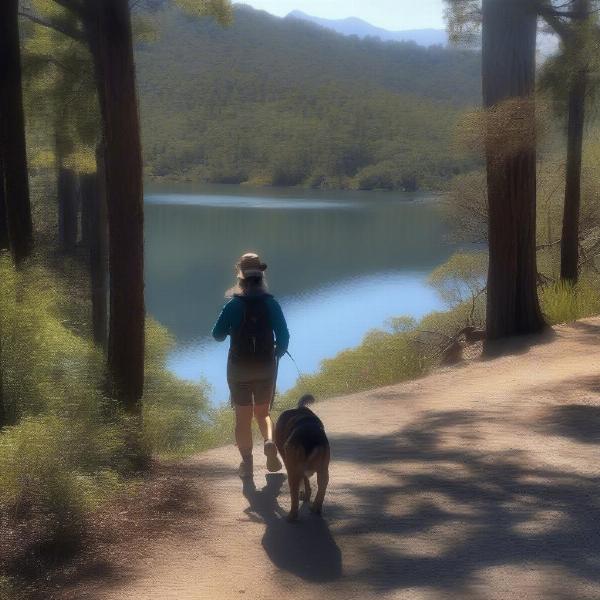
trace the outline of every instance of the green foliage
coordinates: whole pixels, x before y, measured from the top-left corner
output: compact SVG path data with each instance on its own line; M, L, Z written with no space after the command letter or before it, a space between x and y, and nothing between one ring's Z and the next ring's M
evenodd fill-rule
M57 282L43 269L36 267L17 273L4 256L0 262L0 327L2 346L2 366L5 403L11 421L18 422L22 417L50 413L70 418L73 414L81 414L85 407L90 410L100 410L103 397L96 392L101 386L102 357L93 347L70 331L61 321L56 308L59 302L60 294Z
M420 346L415 343L414 338L410 333L393 333L382 331L373 331L367 335L360 346L342 352L333 358L322 361L320 370L316 374L303 376L296 386L277 400L277 407L283 408L293 405L303 393L309 391L320 399L371 389L418 377L424 373L429 363Z
M562 29L560 51L545 61L541 69L538 86L541 91L547 93L551 96L556 114L565 121L568 114L568 99L570 90L581 74L585 72L586 86L585 94L588 105L588 114L594 107L597 98L600 68L600 23L597 10L593 10L590 16L585 19L574 19L570 22L565 22Z
M143 417L146 442L153 451L163 455L182 455L191 453L206 445L203 435L206 431L208 419L208 403L206 391L206 385L187 382L178 379L166 369L167 355L173 349L175 342L167 330L155 322L150 321L147 326L146 337L147 341L145 381L143 404L144 413Z
M486 288L488 253L480 252L472 253L458 253L454 255L444 264L434 270L429 278L429 282L438 292L447 305L454 308L466 302L473 302L482 292Z
M6 412L7 422L0 430L0 516L0 540L5 527L18 526L24 541L14 552L14 560L19 561L42 550L58 554L75 550L85 532L88 514L126 487L132 465L127 442L133 424L104 393L105 359L97 349L65 317L66 293L63 281L47 269L34 265L16 271L7 256L0 256L0 368L1 378L0 401ZM208 416L205 386L178 381L166 368L166 357L173 339L156 323L148 323L147 362L144 402L144 447L153 454L178 455L204 447Z
M227 0L175 0L175 3L188 13L197 17L206 16L214 17L221 25L227 25L231 23L233 17L231 3Z
M91 56L85 44L75 42L58 31L24 20L27 32L23 48L24 96L28 127L28 140L32 167L53 167L57 160L64 166L82 172L93 172L95 168L95 156L94 149L99 135L100 123L95 81ZM79 24L73 14L53 2L37 2L35 15L43 20L76 29Z
M474 46L480 42L481 30L481 0L445 0L446 7L444 12L450 40L453 44L468 46Z
M475 53L348 38L297 20L278 19L244 6L236 6L232 26L224 29L209 19L193 19L170 7L152 13L159 36L157 43L137 45L137 58L146 166L148 176L230 183L254 182L263 184L372 189L438 188L452 176L471 167L475 162L450 148L454 130L465 106L479 103L478 57Z
M394 384L422 376L439 363L441 352L447 342L468 324L479 326L484 322L485 306L484 298L480 296L476 302L474 311L470 302L463 303L448 311L431 313L418 322L408 317L399 317L390 321L390 331L376 330L370 332L359 346L344 351L332 358L323 361L317 373L302 377L294 387L277 399L276 406L280 411L293 406L303 393L310 392L320 399L358 392Z
M550 286L543 288L540 295L542 309L548 321L552 324L569 323L579 319L596 315L600 313L600 280L596 277L586 276L574 286L567 283L559 282Z

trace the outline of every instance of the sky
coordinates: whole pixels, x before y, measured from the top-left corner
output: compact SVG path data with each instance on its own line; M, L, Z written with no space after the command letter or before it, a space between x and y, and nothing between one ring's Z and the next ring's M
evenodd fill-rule
M361 18L377 26L392 30L398 30L432 28L444 28L443 13L444 0L269 0L236 0L238 1L269 12L275 15L284 16L293 10L298 9L306 13L323 18L338 19L354 16Z

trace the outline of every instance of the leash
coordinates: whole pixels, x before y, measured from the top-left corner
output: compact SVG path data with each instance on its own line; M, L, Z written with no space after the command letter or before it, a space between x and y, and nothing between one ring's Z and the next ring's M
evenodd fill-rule
M304 387L306 391L308 391L308 387L305 383L305 381L306 375L302 372L293 356L291 355L289 351L285 351L288 356L292 361L295 367L298 374L298 381L302 387Z
M289 351L285 351L287 352L285 353L292 361L297 371L298 375L298 379L300 380L304 377L296 361L293 357Z
M275 371L275 375L273 389L273 394L270 406L270 410L272 410L274 405L276 393L276 388L279 366L280 358L276 357ZM291 360L298 374L298 381L302 384L305 377L298 365L296 361L289 351L285 351L284 357L286 354Z

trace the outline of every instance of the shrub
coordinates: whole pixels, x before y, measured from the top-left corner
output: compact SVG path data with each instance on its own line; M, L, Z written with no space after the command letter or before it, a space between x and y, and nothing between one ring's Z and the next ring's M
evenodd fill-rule
M131 434L132 423L104 393L105 359L89 340L73 331L61 311L66 302L66 293L57 277L41 267L32 266L16 271L8 260L0 257L0 339L1 399L8 420L0 431L0 578L16 563L21 573L26 561L36 569L42 569L44 556L55 560L76 550L84 537L89 515L120 491L128 489L127 477L131 475L132 459L126 440ZM174 342L163 327L149 321L147 332L143 448L152 453L178 455L205 447L204 436L210 424L205 386L180 381L166 369L166 357ZM8 534L18 530L18 536Z
M187 454L205 446L206 442L203 438L207 431L210 420L208 410L207 385L202 383L198 384L180 380L166 369L167 356L176 343L167 330L154 321L148 321L146 335L147 339L145 385L143 402L144 412L144 432L147 445L156 453L170 456Z
M600 287L600 282L587 275L576 285L560 282L542 289L540 299L543 311L550 324L565 323L571 322L581 318L589 317L600 313L600 295L598 291Z

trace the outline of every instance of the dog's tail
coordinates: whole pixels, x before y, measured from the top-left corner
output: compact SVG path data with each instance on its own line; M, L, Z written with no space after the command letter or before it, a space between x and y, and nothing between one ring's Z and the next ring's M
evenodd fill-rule
M309 394L305 394L305 395L301 397L298 403L298 408L302 408L312 404L316 401L313 395Z

